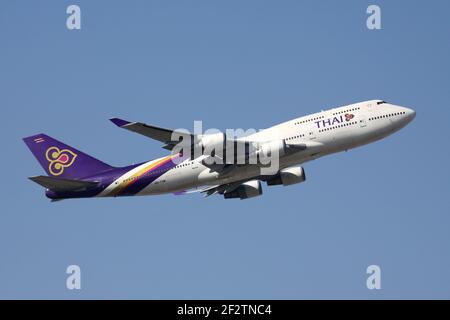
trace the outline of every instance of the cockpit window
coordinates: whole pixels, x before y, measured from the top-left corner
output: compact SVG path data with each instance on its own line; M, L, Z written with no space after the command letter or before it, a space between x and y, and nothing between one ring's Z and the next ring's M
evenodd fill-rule
M380 105L388 102L385 101L379 101L378 100L377 105Z

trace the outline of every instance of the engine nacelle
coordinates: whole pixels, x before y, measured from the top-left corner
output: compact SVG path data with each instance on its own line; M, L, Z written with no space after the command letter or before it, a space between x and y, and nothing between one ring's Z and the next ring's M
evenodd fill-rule
M262 156L271 157L276 155L279 157L283 156L288 153L288 151L286 145L285 140L275 140L273 141L272 141L261 144L258 153Z
M227 199L234 198L238 198L242 200L259 196L262 194L262 189L261 182L258 180L253 180L242 183L237 189L233 190L234 191L224 193L224 198Z
M266 164L276 157L279 158L291 153L303 150L307 147L303 145L287 145L284 139L275 140L266 142L261 142L241 141L232 139L228 140L226 134L218 132L218 133L210 134L199 136L192 149L191 152L192 157L196 156L205 155L214 157L216 155L227 163L248 164L246 163L258 164L256 163Z
M226 144L226 137L225 133L217 133L198 136L198 139L190 145L184 145L185 149L186 147L190 150L191 160L202 155L209 155L213 156L217 153L222 154L223 149Z
M194 147L201 149L201 155L216 156L221 159L221 163L236 164L245 164L249 162L249 157L255 153L258 149L250 142L240 141L233 139L228 139L225 133L215 133L202 136L200 138Z
M210 134L201 136L200 140L197 145L203 148L211 148L215 147L223 149L224 145L225 145L226 137L225 133L223 133L219 132L219 133Z
M286 186L303 182L306 180L305 170L301 167L292 167L290 168L286 168L279 171L279 173L267 181L267 185L271 186L274 185L281 185Z

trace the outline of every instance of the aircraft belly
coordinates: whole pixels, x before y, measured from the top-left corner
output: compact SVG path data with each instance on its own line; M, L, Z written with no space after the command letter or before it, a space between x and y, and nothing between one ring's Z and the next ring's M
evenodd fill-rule
M192 188L199 186L199 178L200 169L188 167L183 169L178 170L174 170L163 175L154 181L141 191L138 195L162 194L184 190Z

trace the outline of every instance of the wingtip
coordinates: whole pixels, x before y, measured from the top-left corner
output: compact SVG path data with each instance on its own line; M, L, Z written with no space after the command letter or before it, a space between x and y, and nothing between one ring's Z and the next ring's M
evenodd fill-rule
M122 127L131 123L131 122L118 118L110 118L112 119L108 119L112 122L117 126L120 127Z

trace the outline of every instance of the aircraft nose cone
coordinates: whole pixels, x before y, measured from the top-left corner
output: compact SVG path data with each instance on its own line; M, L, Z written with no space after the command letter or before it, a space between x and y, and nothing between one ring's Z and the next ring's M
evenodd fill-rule
M408 116L411 120L415 118L416 116L416 111L412 109L408 109Z
M407 125L414 119L416 115L416 111L410 108L401 106L395 106L396 111L397 115L399 112L399 116L392 119L392 123L396 125L397 128L402 128Z
M415 118L416 114L415 110L409 108L405 108L406 116L408 120L408 122L412 121Z

